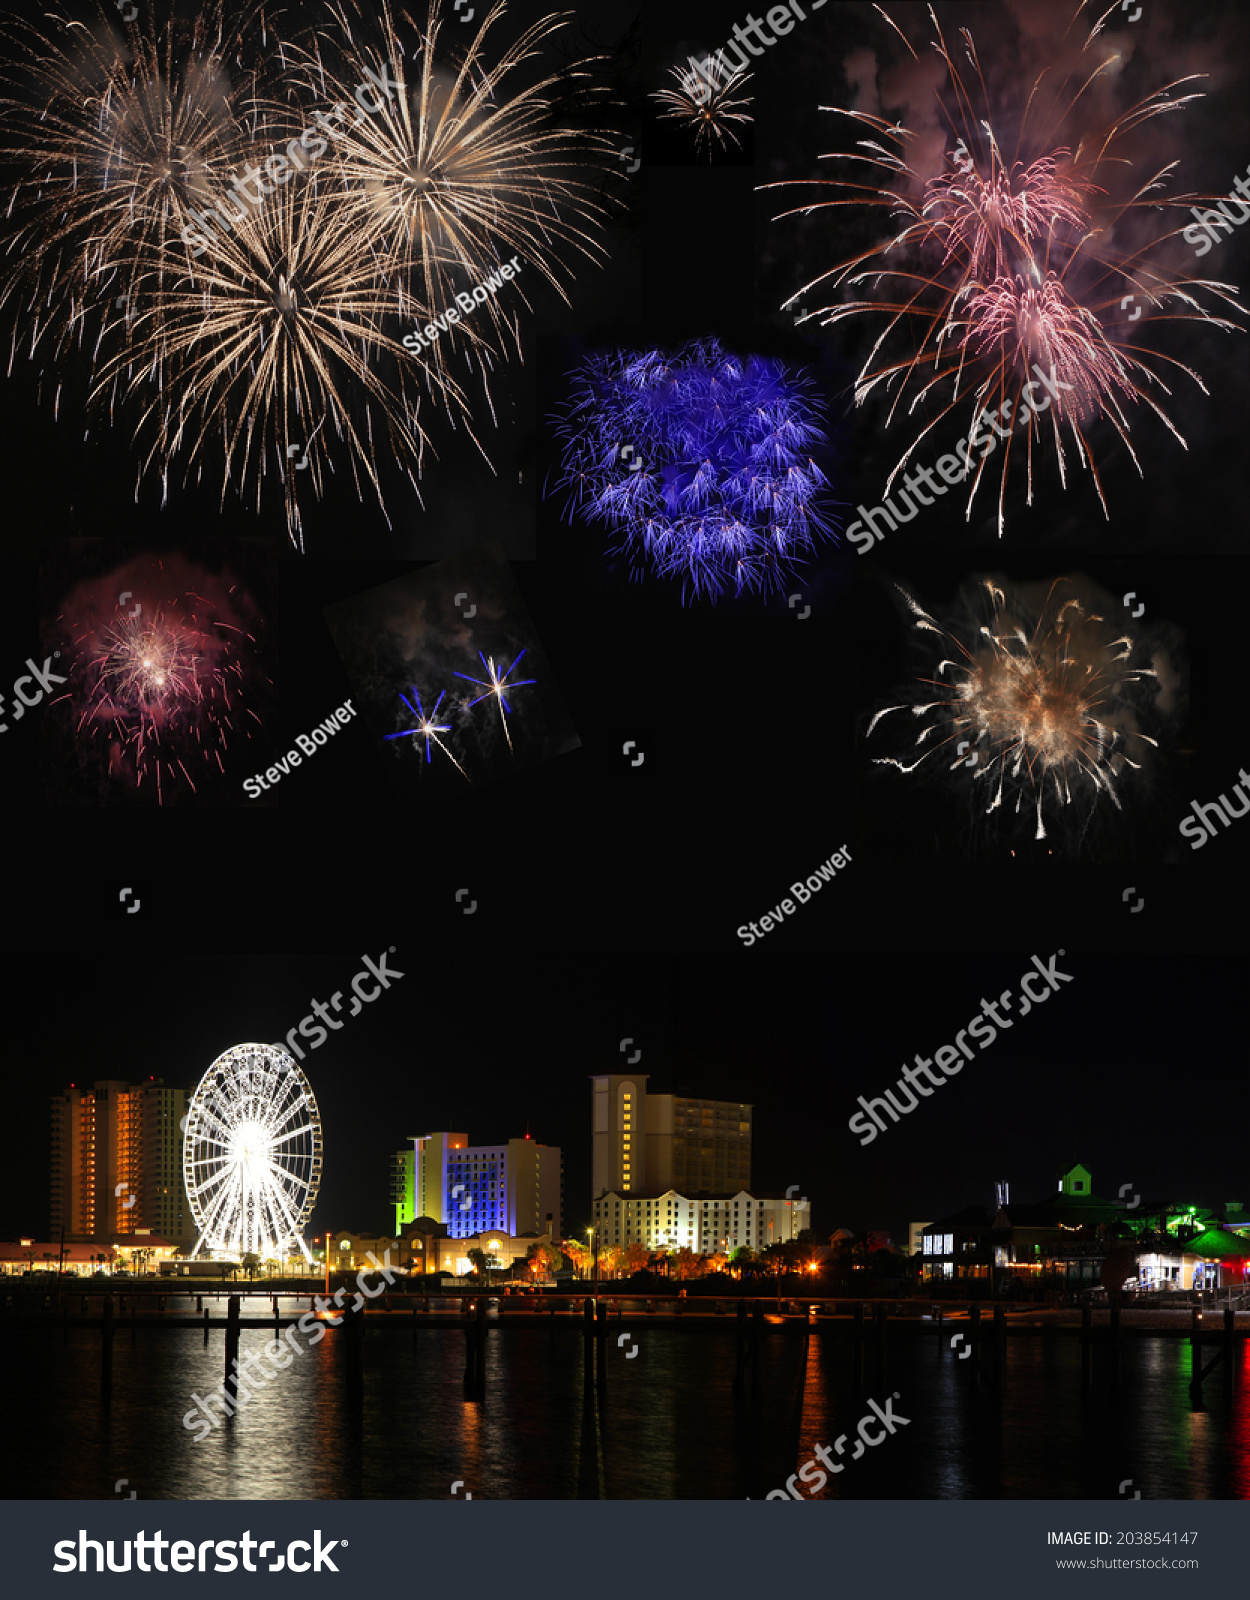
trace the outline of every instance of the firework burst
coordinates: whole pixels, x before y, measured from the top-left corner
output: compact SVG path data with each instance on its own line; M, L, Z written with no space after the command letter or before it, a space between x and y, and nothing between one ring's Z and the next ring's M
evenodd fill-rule
M528 28L492 62L486 58L506 5L491 6L458 65L435 66L443 3L430 0L423 29L387 0L375 12L340 1L311 23L290 6L277 8L284 38L271 31L262 0L231 8L205 0L189 22L166 0L138 8L123 37L113 8L101 2L90 28L74 22L57 1L39 25L8 25L9 60L0 70L0 114L16 175L0 299L13 320L10 355L45 359L76 343L85 360L92 413L135 428L140 475L214 481L260 508L266 483L280 479L290 539L304 549L299 495L321 499L328 470L348 473L360 497L374 496L388 520L381 466L392 457L415 489L428 443L419 408L429 399L486 454L447 351L473 363L483 382L509 340L520 350L520 288L505 305L495 295L455 329L427 362L414 362L398 342L404 319L433 320L513 255L565 295L566 253L602 261L597 234L609 209L595 197L620 144L594 124L600 108L589 60L537 77L529 65L568 18L552 15ZM405 85L405 38L420 63ZM363 107L348 127L336 116ZM58 405L63 374L53 362Z
M517 688L536 683L538 680L520 680L509 683L508 678L517 668L527 650L522 650L507 669L496 669L493 657L488 658L479 651L479 657L487 673L486 680L475 680L460 672L454 675L487 690L485 694L469 701L469 709L486 699L493 698L498 704L501 721L509 749L515 755L506 717L513 712L504 693L514 693Z
M358 495L369 488L387 514L376 462L382 438L419 496L418 479L427 438L419 420L421 397L397 339L380 330L394 303L376 276L337 194L309 178L286 186L255 211L246 208L204 257L165 281L159 318L137 320L129 342L103 361L93 394L97 402L120 395L137 410L136 434L151 440L143 469L158 466L165 484L172 465L185 456L185 475L211 461L223 461L222 504L231 485L260 509L267 475L279 474L292 541L303 549L300 468L318 498L332 456L348 463ZM468 410L464 395L445 374L438 389L446 405Z
M684 122L695 135L696 155L705 151L710 163L716 146L725 152L743 147L734 126L750 124L754 119L746 108L753 104L752 97L741 94L754 75L741 69L731 70L717 56L708 58L701 72L696 73L693 66L669 68L678 86L654 91L649 96L663 106L660 117Z
M225 568L227 560L268 582L269 561L251 542L232 548L215 541L207 565L174 551L153 559L128 556L104 575L110 555L105 546L90 546L80 553L54 547L47 581L61 591L44 631L48 649L59 642L68 677L45 718L42 756L46 784L69 803L114 804L130 799L155 803L238 804L230 770L232 754L264 729L274 685L261 671L263 625L252 593Z
M613 529L636 569L648 562L662 578L681 578L684 594L715 596L727 590L766 592L785 583L796 563L833 532L821 502L828 483L813 457L827 445L821 405L809 379L769 357L729 355L716 340L696 341L676 352L626 351L591 357L574 375L572 395L557 420L557 436L565 442L557 489L568 492L568 507Z
M1159 399L1172 396L1166 378L1178 371L1207 392L1198 372L1148 342L1147 322L1195 320L1227 332L1237 327L1206 308L1211 300L1240 311L1235 285L1171 274L1158 257L1183 227L1159 230L1155 219L1165 211L1184 212L1213 196L1163 194L1179 162L1135 177L1123 144L1131 130L1199 99L1191 76L1168 83L1086 137L1060 142L1063 129L1086 111L1094 84L1117 69L1119 57L1096 45L1112 7L1093 25L1060 84L1041 72L1028 95L1015 152L1004 152L971 33L960 30L967 71L947 45L932 9L933 47L947 75L947 93L937 101L950 143L943 172L927 174L920 134L865 111L833 110L867 132L856 153L838 157L868 168L862 179L815 180L837 194L781 214L789 217L841 206L870 206L889 214L891 232L878 243L818 274L785 303L790 306L821 288L839 290L839 300L804 315L827 326L858 316L879 316L885 323L856 379L855 398L860 405L880 384L891 397L887 420L922 407L929 419L890 473L886 494L925 436L958 407L1010 419L1001 458L997 530L1002 536L1008 471L1023 450L1031 505L1035 452L1053 448L1062 484L1067 484L1067 448L1088 468L1105 515L1109 513L1089 434L1095 420L1109 422L1141 475L1130 433L1130 406L1145 404L1184 447L1186 443ZM988 447L971 479L966 516L987 473ZM1127 232L1151 234L1127 254L1113 244ZM920 59L892 20L876 7L916 60ZM892 335L907 342L896 356L885 353Z
M9 234L0 297L21 317L22 343L33 356L45 342L54 357L74 342L94 355L102 331L128 325L141 306L149 318L159 314L166 242L177 235L191 207L208 205L242 151L240 101L230 68L247 84L244 41L264 20L257 3L234 8L228 22L222 0L208 0L188 21L151 5L136 9L123 34L115 6L99 5L91 25L54 6L38 25L10 18L0 31L5 48L0 93L6 148L18 177L8 201Z
M395 313L430 320L455 305L455 293L477 287L515 254L567 300L561 246L597 264L605 255L596 235L609 211L598 195L602 174L618 166L619 139L589 121L604 121L586 61L522 86L523 68L570 19L555 13L532 24L491 62L489 43L507 9L502 0L490 7L456 68L437 65L437 47L444 20L441 0L430 0L424 28L404 9L384 0L365 13L345 2L330 7L330 22L291 56L311 95L349 103L353 87L404 61L406 52L418 62L405 85L372 116L355 119L335 141L333 157L341 184L340 198L359 249L372 255L384 279L396 286ZM495 295L455 329L485 377L495 343L509 342L521 353L516 303L529 304L518 285L507 304ZM563 112L568 98L585 102L576 126ZM441 343L434 358L440 368L444 359Z
M868 725L868 738L886 717L906 712L916 728L909 758L879 757L874 760L909 775L923 768L963 772L984 797L983 811L1035 815L1037 840L1047 837L1043 810L1064 812L1075 805L1084 817L1103 795L1119 810L1118 787L1126 770L1140 771L1144 745L1157 749L1159 741L1137 729L1143 686L1160 681L1156 667L1132 663L1141 643L1129 631L1117 635L1102 617L1086 609L1068 579L1054 580L1039 606L987 579L979 587L990 608L988 620L948 631L900 588L917 630L937 636L943 653L933 677L920 679L913 699L878 710Z
M445 694L441 693L430 714L426 716L418 691L414 685L413 694L416 701L415 709L402 693L400 697L409 711L417 718L418 727L383 736L388 740L425 737L427 764L431 761L431 741L439 746L469 783L467 774L438 735L452 731L450 724L442 725L436 723L435 719Z

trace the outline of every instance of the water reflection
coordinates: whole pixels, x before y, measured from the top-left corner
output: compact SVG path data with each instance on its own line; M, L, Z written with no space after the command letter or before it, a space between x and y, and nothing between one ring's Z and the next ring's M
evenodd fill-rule
M366 1329L363 1392L353 1396L346 1383L346 1341L338 1332L303 1350L237 1414L198 1442L182 1418L223 1377L223 1336L190 1329L140 1330L134 1344L122 1327L115 1342L112 1405L101 1404L99 1334L72 1328L67 1344L50 1331L9 1326L8 1436L27 1445L3 1454L6 1497L111 1498L120 1478L143 1499L449 1498L453 1483L475 1498L761 1498L864 1417L870 1402L898 1393L895 1411L909 1421L830 1478L818 1498L1115 1498L1123 1481L1149 1499L1250 1497L1250 1345L1240 1344L1238 1385L1230 1401L1218 1372L1206 1381L1204 1409L1194 1410L1189 1391L1191 1354L1185 1339L1127 1341L1118 1395L1096 1361L1094 1389L1082 1394L1077 1341L1044 1336L1009 1339L1002 1395L933 1339L898 1339L883 1368L870 1355L858 1376L849 1340L809 1332L765 1338L757 1383L735 1395L732 1330L644 1325L632 1330L639 1354L629 1361L609 1336L606 1395L584 1403L580 1328L572 1319L493 1331L488 1340L484 1400L465 1395L465 1341L461 1331L425 1325ZM252 1328L241 1334L241 1353L270 1344L273 1333Z

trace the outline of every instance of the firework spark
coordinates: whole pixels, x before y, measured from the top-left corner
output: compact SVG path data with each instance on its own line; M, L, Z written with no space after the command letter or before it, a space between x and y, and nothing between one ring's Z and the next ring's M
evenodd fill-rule
M1057 90L1045 71L1032 84L1014 153L1003 152L972 35L960 29L971 76L961 72L932 11L933 48L947 72L948 94L937 103L949 136L948 169L926 176L920 134L865 111L830 108L870 134L842 158L869 167L863 180L814 180L838 194L779 215L792 216L840 206L870 206L889 213L891 232L881 242L820 273L785 303L790 307L822 285L854 295L805 314L827 326L855 316L878 315L886 322L855 382L858 405L880 384L892 397L887 420L901 407L935 412L895 465L885 493L928 433L960 404L1010 417L1025 431L1005 434L998 499L998 533L1002 537L1009 466L1020 450L1026 453L1027 501L1032 505L1034 452L1052 444L1063 486L1067 484L1065 442L1089 470L1105 515L1110 516L1088 432L1096 418L1110 422L1140 474L1143 470L1130 437L1129 405L1145 404L1184 447L1185 441L1155 395L1172 395L1164 376L1175 368L1208 393L1197 371L1148 343L1143 308L1156 321L1196 320L1226 332L1237 325L1210 313L1201 296L1240 310L1235 285L1175 275L1156 260L1182 226L1159 232L1125 255L1112 242L1128 222L1214 200L1199 194L1163 195L1178 161L1123 185L1134 164L1122 147L1131 130L1200 98L1191 76L1169 83L1072 145L1060 143L1060 131L1086 109L1092 84L1115 71L1120 57L1093 48L1114 5L1094 24ZM970 485L966 518L986 471L987 447ZM883 347L894 333L907 341L898 355L884 356ZM1031 404L1041 378L1057 403ZM919 61L895 23L876 8Z
M510 751L514 753L507 722L507 715L513 711L505 696L505 690L510 694L520 687L533 684L538 680L520 680L509 683L508 678L517 668L527 650L522 650L507 669L496 669L493 658L488 658L479 651L479 656L487 673L487 680L475 680L460 672L454 675L484 688L486 693L469 702L470 709L481 701L493 697L498 703L501 720Z
M714 139L722 151L742 147L733 124L750 124L754 120L745 108L754 104L751 96L742 97L742 91L754 75L741 69L732 70L717 57L709 57L699 73L691 66L670 68L678 87L653 91L650 96L664 107L660 117L684 122L695 134L696 154L706 151L709 162L713 159Z
M454 71L435 64L443 18L441 0L430 0L424 28L388 0L363 12L348 0L329 7L330 25L318 28L311 45L291 56L311 95L348 102L355 86L405 58L405 39L420 66L402 92L388 99L374 116L355 119L335 141L333 156L341 183L340 197L359 250L373 254L381 275L396 286L395 311L429 322L454 305L456 291L470 291L517 254L567 301L561 245L598 265L606 253L595 234L610 215L597 190L604 172L618 168L619 139L600 124L604 119L586 60L514 89L521 67L569 23L570 14L552 14L532 24L490 62L490 38L507 9L502 0L490 7ZM485 377L496 342L489 336L506 334L520 355L520 328L514 302L529 305L519 287L508 306L492 295L475 317L455 326ZM568 116L568 99L585 102L575 117ZM442 368L442 343L434 359Z
M637 567L648 561L663 578L681 577L684 594L716 596L726 590L766 592L785 583L797 562L833 532L820 500L829 483L813 458L826 444L822 409L809 379L771 358L727 354L716 340L704 340L675 351L620 351L592 357L575 373L571 397L557 420L557 436L565 441L558 490L568 491L568 515L577 510L621 533L620 545Z
M0 32L5 47L0 92L6 146L17 176L7 207L11 230L0 295L21 317L21 342L35 356L45 344L54 358L74 341L93 357L102 332L129 326L136 316L158 318L166 264L162 251L186 220L190 207L207 205L243 152L239 100L228 63L242 64L245 40L259 22L256 2L235 8L228 22L222 0L206 0L189 21L173 13L162 20L155 5L137 8L122 39L115 8L101 4L89 27L57 5L37 25L10 17Z
M441 733L448 733L452 731L450 724L444 725L437 724L435 720L446 691L441 692L430 714L426 716L418 691L414 685L413 692L416 703L416 710L401 692L400 696L408 710L419 720L416 728L383 736L388 740L425 737L427 764L431 761L431 741L439 746L469 783L468 776L445 744L437 737Z
M290 539L304 549L300 496L321 499L329 470L349 473L359 497L375 496L388 522L381 470L391 454L415 490L428 440L418 412L427 397L486 454L447 351L471 361L484 385L509 336L520 353L519 288L506 307L494 295L422 364L402 350L403 318L428 323L516 255L567 298L565 254L604 259L597 235L610 211L596 196L620 144L603 131L592 59L561 67L533 83L528 65L569 18L549 15L488 60L506 5L492 5L458 65L435 66L443 0L430 0L423 29L389 0L372 10L337 0L318 23L279 7L283 38L270 29L262 0L231 8L205 0L189 22L164 0L138 9L122 40L112 7L100 2L91 27L75 24L57 1L39 24L10 24L4 38L12 64L0 66L0 116L18 179L10 205L11 235L0 270L0 305L13 319L10 355L45 359L76 343L85 358L92 414L135 427L139 477L214 479L260 509L267 482L280 479ZM346 128L333 120L377 84L386 86ZM323 128L321 159L305 133ZM412 83L403 83L405 57L416 57ZM51 363L58 407L63 373Z
M1044 806L1090 808L1103 794L1120 810L1117 788L1125 769L1140 770L1143 744L1157 749L1157 740L1137 730L1137 686L1159 678L1156 667L1131 664L1140 642L1130 633L1115 634L1104 618L1087 610L1066 579L1054 580L1040 607L988 580L980 586L991 603L988 621L948 632L900 588L918 630L938 636L943 654L933 678L920 679L918 697L879 710L868 723L868 738L886 716L907 711L919 729L911 743L912 758L877 757L874 762L910 774L926 766L968 772L971 784L985 786L985 812L1006 808L1018 816L1027 805L1036 818L1036 839L1045 839Z
M166 486L171 465L185 454L187 475L210 460L224 461L221 502L232 484L260 508L267 474L280 474L290 537L303 549L303 526L297 489L305 479L319 498L332 458L345 458L359 496L369 487L386 515L377 459L382 438L419 496L418 481L427 437L419 419L421 401L397 340L380 328L394 306L337 195L310 177L282 188L259 209L238 217L212 251L164 284L161 318L137 325L130 341L102 362L94 398L119 390L138 408L137 435L152 439L145 465L157 463ZM447 405L468 409L462 391L445 375L439 390ZM298 476L291 459L301 453L306 470Z
M181 797L180 789L198 795L204 774L226 776L225 752L263 723L252 707L262 682L256 668L258 637L245 623L253 607L249 597L211 577L197 566L174 558L159 561L153 570L124 569L105 585L96 580L72 592L58 620L57 632L69 642L70 679L57 701L70 709L63 731L83 768L103 755L111 781L133 786L141 798L152 792L158 805ZM104 593L116 594L119 577L129 599L140 598L139 616L100 604Z

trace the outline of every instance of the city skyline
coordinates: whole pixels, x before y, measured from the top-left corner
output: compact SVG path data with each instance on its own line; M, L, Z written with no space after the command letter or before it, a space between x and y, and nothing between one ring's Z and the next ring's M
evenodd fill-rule
M861 1096L872 1097L917 1056L927 1059L988 1000L1016 987L1029 958L958 958L939 973L909 977L910 1010L887 998L899 978L866 959L842 989L868 1021L839 1036L835 1004L796 998L837 992L821 963L769 964L753 989L704 961L665 981L643 964L582 972L545 1011L526 1011L516 997L540 993L544 979L517 966L500 1007L428 1006L430 989L455 995L461 979L398 946L390 966L404 976L303 1060L325 1122L325 1176L310 1231L334 1224L378 1232L390 1224L389 1178L395 1154L416 1126L472 1129L474 1139L499 1143L525 1134L564 1153L565 1234L590 1222L592 1169L587 1077L620 1071L636 1050L654 1091L753 1104L752 1185L765 1193L797 1188L812 1199L823 1232L883 1228L900 1247L912 1221L991 1201L994 1182L1006 1179L1020 1198L1044 1197L1059 1171L1082 1160L1110 1195L1123 1183L1213 1206L1245 1195L1237 1123L1207 1111L1246 1033L1238 959L1098 960L1071 950L1062 962L1074 980L1002 1034L989 1050L865 1149L848 1125ZM281 1040L316 1000L346 989L363 956L358 951L312 958L199 958L191 971L175 956L146 961L142 1063L168 1086L191 1089L218 1054L240 1042ZM90 1078L140 1080L132 1025L109 1023L114 985L87 974L74 1007L52 1003L49 979L30 986L27 1037L39 1039L42 1062L91 1062ZM16 1181L0 1203L1 1237L44 1233L49 1229L49 1097L89 1074L50 1065L15 1082L9 1102L27 1136L15 1142ZM1180 983L1187 1007L1154 1016L1148 997ZM766 979L783 974L798 1014L789 1019ZM1191 1067L1196 1055L1211 1091L1204 1098ZM188 975L200 990L189 1007ZM1095 1067L1104 1087L1090 1090Z

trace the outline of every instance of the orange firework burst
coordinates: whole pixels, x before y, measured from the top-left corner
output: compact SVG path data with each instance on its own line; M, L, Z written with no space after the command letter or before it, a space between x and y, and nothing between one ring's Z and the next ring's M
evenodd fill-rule
M980 585L990 601L990 619L964 632L947 631L900 588L918 629L939 636L952 653L940 661L932 678L920 679L921 697L877 711L868 727L869 738L885 716L907 710L920 725L908 760L880 756L875 762L909 774L927 764L968 771L972 783L984 786L986 813L1006 808L1018 816L1026 808L1036 816L1036 840L1048 837L1043 815L1045 802L1063 809L1084 802L1088 808L1103 794L1120 810L1117 787L1126 770L1139 771L1144 745L1157 748L1158 740L1137 730L1142 685L1159 682L1155 666L1132 664L1141 642L1130 632L1115 633L1104 617L1086 609L1069 579L1054 580L1040 607L988 580Z

